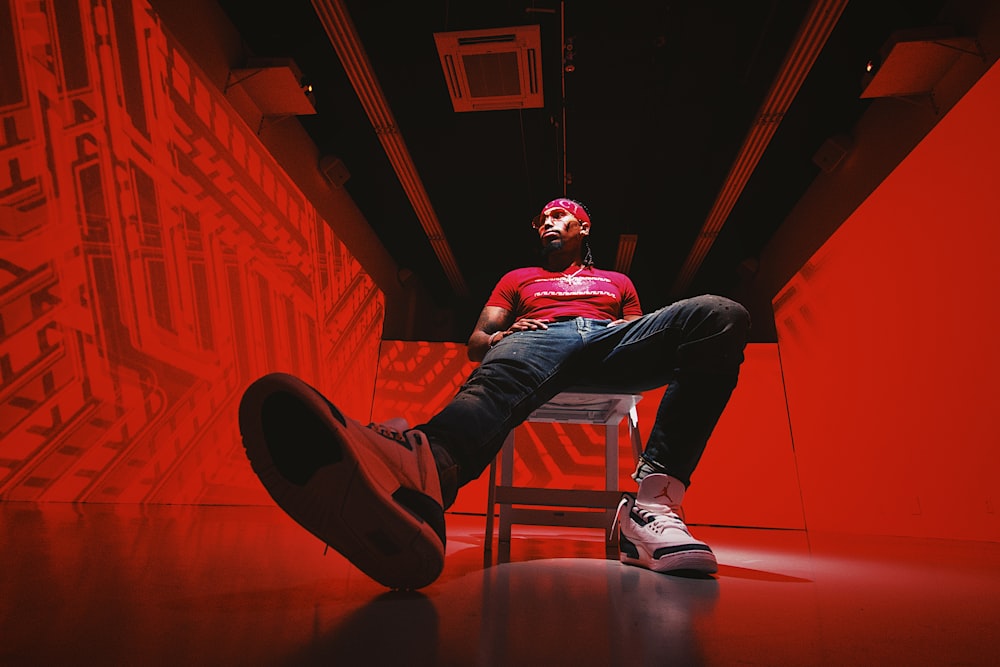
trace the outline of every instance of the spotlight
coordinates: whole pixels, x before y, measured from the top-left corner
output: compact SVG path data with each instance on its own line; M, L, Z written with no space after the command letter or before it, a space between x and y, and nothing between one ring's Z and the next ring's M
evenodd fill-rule
M304 95L309 102L315 107L315 102L314 87L312 83L308 82L301 82L301 89Z

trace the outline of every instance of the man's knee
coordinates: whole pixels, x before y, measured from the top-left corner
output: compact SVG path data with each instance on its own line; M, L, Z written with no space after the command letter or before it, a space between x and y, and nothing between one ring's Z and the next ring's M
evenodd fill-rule
M699 326L703 342L707 345L702 348L702 355L713 349L715 358L710 361L706 358L701 361L707 366L725 368L738 367L744 360L743 353L749 338L750 317L746 308L737 302L724 297L713 295L695 297L705 329Z
M750 315L744 306L737 302L725 297L714 295L703 295L689 299L700 308L706 310L706 315L716 322L719 328L725 331L730 331L735 335L746 335L751 325Z
M746 334L749 330L751 326L751 320L749 312L742 304L727 298L719 297L722 302L719 306L725 319L731 324L736 331Z

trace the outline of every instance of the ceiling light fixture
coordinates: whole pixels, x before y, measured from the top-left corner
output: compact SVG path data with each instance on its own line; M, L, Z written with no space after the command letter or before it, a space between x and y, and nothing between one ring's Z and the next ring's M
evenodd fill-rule
M935 26L927 28L902 30L894 32L880 50L877 56L868 63L862 78L863 91L859 97L864 98L896 97L901 98L924 97L933 104L933 93L936 86L961 57L968 55L984 58L984 54L975 38L956 34L955 29L949 26Z
M249 59L245 67L233 69L229 73L223 92L234 105L240 107L238 97L244 96L254 104L262 118L272 118L296 115L312 115L316 113L312 100L302 83L303 75L293 60L289 58ZM247 119L248 124L254 125L251 119Z

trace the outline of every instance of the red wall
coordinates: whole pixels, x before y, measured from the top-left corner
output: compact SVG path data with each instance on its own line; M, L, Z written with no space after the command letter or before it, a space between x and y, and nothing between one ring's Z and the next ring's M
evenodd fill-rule
M774 309L808 529L1000 541L998 470L1000 466L1000 429L996 411L1000 357L996 267L1000 236L1000 178L996 164L1000 148L1000 67L994 65L775 297Z
M293 372L321 387L350 412L367 414L370 408L383 316L383 295L222 96L169 35L143 0L115 0L107 2L1 2L0 155L0 500L209 503L270 502L245 463L236 428L236 404L245 384L272 369Z

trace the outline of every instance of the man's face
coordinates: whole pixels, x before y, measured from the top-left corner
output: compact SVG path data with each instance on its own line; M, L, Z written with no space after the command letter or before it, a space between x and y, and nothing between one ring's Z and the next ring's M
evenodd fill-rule
M561 207L553 207L543 211L541 215L533 222L543 246L548 251L560 249L569 241L587 233L588 223L582 222L569 211Z

